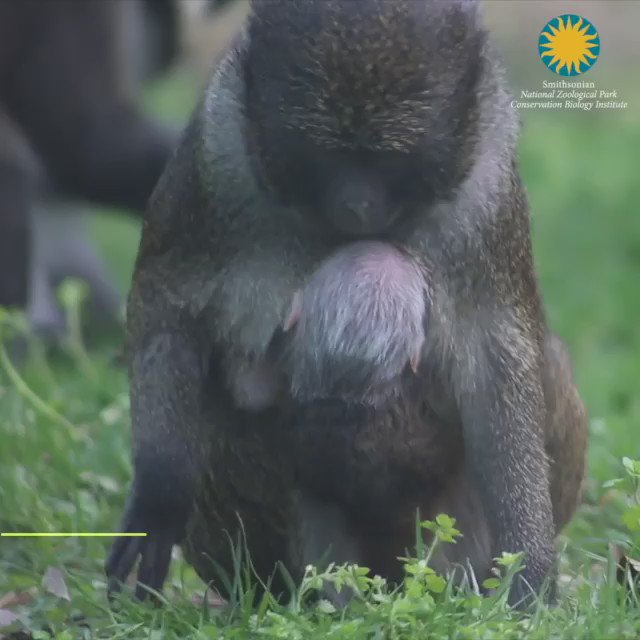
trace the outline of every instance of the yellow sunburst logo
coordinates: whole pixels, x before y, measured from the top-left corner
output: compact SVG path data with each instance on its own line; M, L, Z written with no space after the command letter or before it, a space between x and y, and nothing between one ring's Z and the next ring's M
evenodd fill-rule
M566 14L550 20L541 31L539 39L539 53L542 60L549 69L557 74L565 76L574 76L579 75L589 70L597 60L600 52L600 37L593 24L581 16L570 14Z

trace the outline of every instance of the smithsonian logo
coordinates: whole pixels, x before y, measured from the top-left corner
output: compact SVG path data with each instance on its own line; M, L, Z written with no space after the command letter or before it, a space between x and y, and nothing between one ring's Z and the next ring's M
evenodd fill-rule
M562 76L575 76L585 73L594 65L598 58L600 51L600 37L597 30L591 22L580 16L572 14L565 14L552 19L545 25L540 34L538 42L538 50L542 61L553 72Z

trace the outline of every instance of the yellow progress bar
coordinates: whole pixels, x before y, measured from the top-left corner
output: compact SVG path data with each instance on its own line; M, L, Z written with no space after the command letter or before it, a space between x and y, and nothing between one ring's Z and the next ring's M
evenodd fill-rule
M50 532L0 532L0 537L85 537L145 537L149 534L142 532L125 533L119 532Z

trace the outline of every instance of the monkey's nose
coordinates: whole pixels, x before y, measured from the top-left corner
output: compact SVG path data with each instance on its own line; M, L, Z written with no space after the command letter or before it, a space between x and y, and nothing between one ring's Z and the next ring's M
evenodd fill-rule
M340 230L352 235L369 235L379 232L385 225L385 215L387 204L383 186L367 177L346 175L342 181L335 185L335 189L329 192L326 204L329 217Z

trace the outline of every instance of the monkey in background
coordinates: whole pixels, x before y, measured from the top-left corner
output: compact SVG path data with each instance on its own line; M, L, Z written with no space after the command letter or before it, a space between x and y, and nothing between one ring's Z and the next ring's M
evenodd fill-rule
M20 3L2 3L0 11L0 135L4 145L0 161L0 305L27 307L30 323L37 332L51 338L65 334L64 320L55 298L55 288L66 275L86 279L97 316L119 322L121 298L104 265L88 241L83 227L86 217L82 207L70 203L81 200L141 214L178 136L143 113L135 101L140 81L167 66L177 53L178 18L173 0L124 2L92 0L82 3L63 0L50 3L27 1Z
M274 569L282 562L295 578L330 548L330 560L356 562L393 579L402 577L397 557L414 544L416 508L425 519L444 511L457 518L463 539L443 549L434 563L443 570L470 562L480 583L501 551L524 552L525 568L513 584L511 603L521 602L553 576L555 536L577 507L584 473L587 423L563 347L547 327L532 258L528 206L516 163L517 126L501 71L473 0L360 0L254 0L247 27L217 71L150 200L128 304L134 476L120 531L147 531L147 538L117 538L105 566L112 588L125 579L139 559L137 596L162 586L169 567L172 545L179 544L204 581L216 580L215 564L233 570L228 538L242 527L255 570L277 593L285 588ZM269 357L284 322L284 397L266 393L254 407L240 403L233 382ZM355 260L344 273L335 267L345 246L364 239L380 242L409 258L373 261L379 288ZM399 264L409 285L423 293L403 297L393 276ZM371 319L365 309L376 309L381 317ZM398 299L407 313L395 316ZM341 291L358 294L343 300Z

